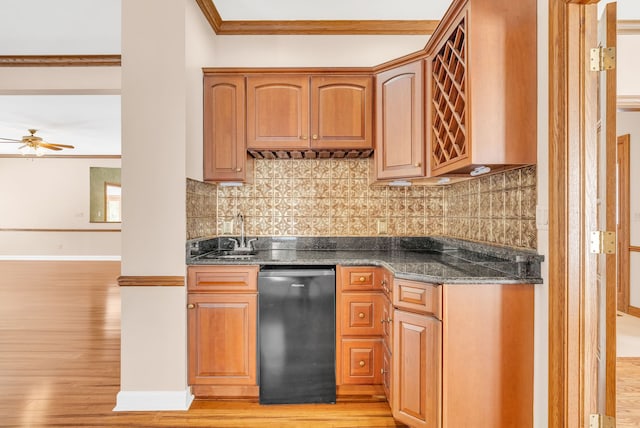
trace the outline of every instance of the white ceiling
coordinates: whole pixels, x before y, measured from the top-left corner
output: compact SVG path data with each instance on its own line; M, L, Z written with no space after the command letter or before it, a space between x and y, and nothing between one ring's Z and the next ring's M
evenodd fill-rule
M0 0L0 55L121 54L121 0ZM0 137L19 139L29 127L40 128L38 135L52 142L77 146L72 154L120 154L120 97L115 95L42 95L38 96L4 95L0 97ZM213 0L223 20L366 20L389 19L431 20L440 18L450 3L449 0ZM618 0L618 19L640 19L640 0ZM13 144L0 144L0 153L15 153Z
M66 149L51 154L67 155L119 155L121 151L121 136L120 95L0 95L0 138L18 139L28 134L27 129L32 128L38 129L37 135L47 142L72 145L76 148L72 150ZM0 141L0 154L17 154L21 143L5 143Z

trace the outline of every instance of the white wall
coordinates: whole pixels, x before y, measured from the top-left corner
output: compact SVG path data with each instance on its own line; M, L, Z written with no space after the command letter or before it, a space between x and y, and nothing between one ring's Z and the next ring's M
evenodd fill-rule
M640 246L640 166L640 126L640 112L618 112L617 117L617 135L621 135L630 134L630 225L630 245L635 246ZM640 254L632 252L630 262L631 269L630 282L630 305L640 309Z
M113 228L113 225L106 226L88 223L88 190L89 182L88 169L90 160L38 159L34 160L2 158L0 163L0 228L49 228L53 229L76 228ZM50 67L22 68L0 67L0 94L120 94L120 67ZM6 258L18 256L38 256L79 258L97 256L112 258L120 255L120 233L112 232L87 233L83 232L1 232L0 237L0 256ZM50 187L54 178L68 186L61 196L69 206L60 206L50 203L49 197L53 195ZM120 165L120 160L97 160L91 166L103 166ZM15 192L19 185L28 187L30 192ZM79 188L86 185L86 193ZM81 172L86 167L86 176ZM42 213L51 214L49 218Z
M617 95L628 96L640 96L640 80L638 77L638 70L640 70L640 57L639 53L640 39L640 35L618 35L617 40Z
M52 158L0 158L0 229L120 229L120 223L90 223L89 213L90 205L89 168L93 166L104 167L120 167L120 159ZM80 258L117 258L120 254L120 232L98 232L0 231L0 258L21 258L39 256L46 258L55 258L59 256Z
M140 0L123 4L122 59L122 121L123 143L122 173L123 195L123 275L144 276L181 276L185 275L186 197L187 162L191 171L202 170L202 76L200 68L211 60L214 34L205 22L195 2L188 0ZM122 287L121 376L121 390L118 395L116 410L188 409L192 397L187 387L186 320L186 293L184 287ZM187 140L191 146L200 150L187 149Z
M209 66L222 67L351 67L374 66L424 48L429 36L354 36L342 35L324 36L286 35L234 36L217 36L215 40L215 61Z

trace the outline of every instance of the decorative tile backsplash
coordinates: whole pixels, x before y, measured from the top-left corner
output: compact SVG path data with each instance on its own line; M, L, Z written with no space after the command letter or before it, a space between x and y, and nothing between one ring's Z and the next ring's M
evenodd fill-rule
M536 248L535 211L535 167L528 167L441 187L427 186L395 187L368 185L369 159L332 159L328 160L255 160L255 179L253 184L240 187L227 187L187 180L187 238L221 235L223 222L232 220L240 212L245 217L245 234L256 236L379 236L379 228L386 229L385 236L413 236L442 235L495 243L517 247ZM235 222L234 234L240 233Z
M212 184L200 182L195 180L187 179L186 197L187 229L187 239L192 239L202 237L213 236L217 235L217 186Z

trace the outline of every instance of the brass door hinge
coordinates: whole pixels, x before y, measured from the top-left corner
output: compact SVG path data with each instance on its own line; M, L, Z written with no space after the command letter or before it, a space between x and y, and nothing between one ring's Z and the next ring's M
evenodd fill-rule
M615 69L616 61L616 51L615 47L600 47L596 48L592 48L590 51L590 71L602 71Z
M601 231L592 231L591 234L590 248L590 252L594 254L616 254L616 236L615 232Z
M613 417L599 414L590 414L590 421L589 428L615 428L615 420Z

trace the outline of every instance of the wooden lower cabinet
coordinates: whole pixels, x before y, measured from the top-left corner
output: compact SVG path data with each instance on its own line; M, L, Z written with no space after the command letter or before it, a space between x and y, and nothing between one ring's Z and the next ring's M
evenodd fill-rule
M393 395L392 408L394 418L412 427L436 428L441 426L441 361L442 327L441 322L434 317L395 310L394 315L393 380Z
M383 349L382 341L379 339L344 339L342 342L342 383L354 385L376 385L382 383Z
M187 299L188 341L188 380L195 397L238 398L254 398L258 396L257 371L257 266L213 266L211 267L190 267L188 271L188 287L189 291ZM214 291L235 288L242 291L231 293Z

